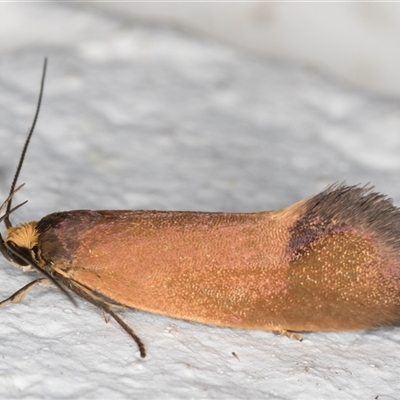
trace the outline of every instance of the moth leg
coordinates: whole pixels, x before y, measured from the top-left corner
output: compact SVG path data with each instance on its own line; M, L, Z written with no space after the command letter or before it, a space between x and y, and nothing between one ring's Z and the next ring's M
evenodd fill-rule
M26 295L35 287L39 284L48 286L47 285L49 281L47 278L40 278L29 283L20 289L12 295L6 299L0 302L0 308L5 306L9 304L10 303L18 303L23 300Z
M103 316L106 323L108 323L110 319L110 315L107 313L102 309L101 311L102 311Z
M133 338L137 345L139 349L141 357L143 358L146 356L146 352L144 344L131 327L117 314L106 304L108 309L106 312L111 315L118 324Z
M281 330L275 331L280 335L288 337L290 339L298 340L299 341L303 341L303 337L301 335L294 332L283 329L279 329Z
M69 288L74 292L94 305L101 309L103 313L110 315L125 331L136 343L139 349L140 355L143 359L146 355L145 347L142 341L136 334L132 328L116 313L114 312L113 308L127 308L117 305L111 304L105 300L97 296L89 290L82 285L74 281L72 285L70 281Z
M127 308L126 306L122 306L117 304L113 304L106 301L104 302L114 309L119 309L126 310ZM101 309L105 321L107 324L110 320L110 314L108 313L103 309Z

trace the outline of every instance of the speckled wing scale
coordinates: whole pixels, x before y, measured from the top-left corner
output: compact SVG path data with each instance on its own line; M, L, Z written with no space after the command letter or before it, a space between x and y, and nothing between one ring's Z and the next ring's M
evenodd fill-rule
M400 212L385 195L374 192L371 187L333 185L321 193L309 199L305 204L304 212L292 229L289 247L292 254L289 280L298 297L304 296L309 299L313 296L313 301L304 301L302 307L302 314L298 315L303 330L346 330L369 329L381 326L397 326L400 321L400 238Z
M115 311L116 307L133 308L186 320L220 326L277 331L298 338L294 332L367 329L398 325L400 320L400 246L398 234L400 226L400 211L383 195L373 192L372 188L338 184L332 185L319 194L281 210L255 213L220 213L104 210L100 211L82 210L52 213L37 221L12 227L9 218L12 198L27 146L33 130L33 124L14 178L3 219L7 227L5 239L1 238L0 249L5 258L21 268L33 268L45 276L31 283L0 304L20 301L35 285L51 281L69 295L73 292L111 315L138 344L141 356L145 356L144 344Z

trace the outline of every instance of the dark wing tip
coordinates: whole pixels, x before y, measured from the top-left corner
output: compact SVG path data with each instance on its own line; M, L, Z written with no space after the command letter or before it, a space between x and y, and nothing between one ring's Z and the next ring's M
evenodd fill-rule
M297 254L307 247L318 237L342 230L350 230L372 236L380 243L389 249L390 253L395 253L400 259L400 209L393 205L392 199L373 190L373 186L369 185L361 186L357 185L351 186L336 183L328 187L320 193L306 200L300 217L292 228L289 246L293 255Z

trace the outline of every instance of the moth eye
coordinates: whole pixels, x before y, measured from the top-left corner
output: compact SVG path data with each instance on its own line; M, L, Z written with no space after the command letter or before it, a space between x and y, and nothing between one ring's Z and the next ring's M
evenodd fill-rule
M25 258L29 260L33 258L32 257L31 250L25 247L22 247L14 245L13 247L16 252L9 252L11 259L17 264L21 266L26 266L30 265L25 260L18 256L18 254Z

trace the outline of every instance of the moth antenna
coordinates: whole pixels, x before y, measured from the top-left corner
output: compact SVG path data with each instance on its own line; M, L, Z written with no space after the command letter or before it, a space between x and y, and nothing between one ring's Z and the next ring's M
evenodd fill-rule
M15 188L24 160L32 135L33 134L38 117L42 100L43 95L45 78L46 74L47 66L47 56L44 60L40 89L35 115L29 132L24 145L17 167L11 186L9 194L9 199L5 215L4 222L7 229L13 226L9 218L12 204L12 196L15 192Z
M25 184L22 184L14 190L7 198L0 207L0 216L6 206L8 206L8 205L15 193L19 191ZM7 249L5 243L1 234L0 235L0 252L8 261L12 261L7 251ZM27 199L26 201L18 205L7 211L4 215L0 217L0 223L4 221L12 213L23 205L27 203Z
M26 183L22 184L18 187L11 193L9 195L0 207L0 215L11 200L14 195L25 185L25 184ZM26 203L28 201L24 201L26 202L22 203L16 207L15 207L4 214L0 219L0 223L8 216L14 211L22 205Z
M28 200L25 200L25 201L12 208L12 209L3 215L0 219L0 223L4 221L7 218L15 211L28 202Z

